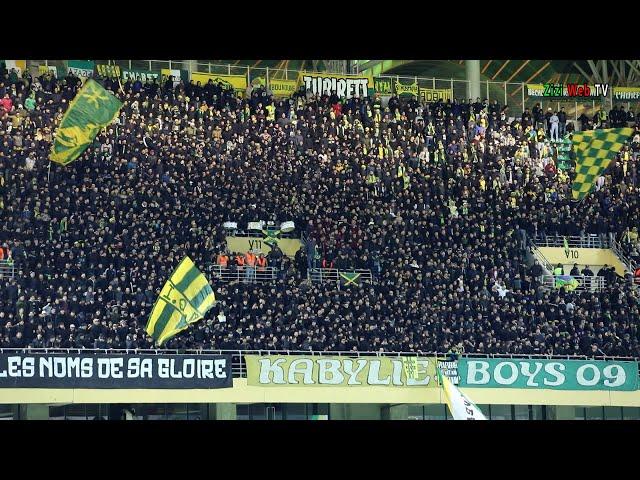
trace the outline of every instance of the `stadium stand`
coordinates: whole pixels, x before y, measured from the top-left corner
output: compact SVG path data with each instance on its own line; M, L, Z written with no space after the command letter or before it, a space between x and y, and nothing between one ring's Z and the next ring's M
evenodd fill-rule
M630 258L638 263L638 160L640 135L635 135L597 185L597 191L578 204L571 202L571 172L556 168L551 147L549 118L539 108L516 115L497 102L473 101L422 104L415 99L392 97L386 106L377 98L339 100L335 94L318 97L299 91L289 99L273 99L263 88L255 88L245 100L216 84L118 82L109 78L96 78L124 102L120 116L76 162L64 168L48 161L55 126L81 84L71 73L65 79L3 71L0 75L0 235L3 287L0 291L0 348L152 348L144 327L158 291L179 260L187 254L208 273L219 302L205 320L167 342L162 348L397 351L581 355L640 356L638 327L639 301L635 284L603 268L607 283L601 291L556 289L544 285L542 265L527 265L531 239L540 236L595 236L617 239ZM292 258L277 252L268 256L262 280L239 275L235 255L219 263L226 248L224 222L243 224L262 219L276 223L292 220L307 244ZM603 117L580 117L582 128L638 124L638 118L616 109ZM357 282L339 282L340 271L370 271ZM336 281L315 280L324 266Z

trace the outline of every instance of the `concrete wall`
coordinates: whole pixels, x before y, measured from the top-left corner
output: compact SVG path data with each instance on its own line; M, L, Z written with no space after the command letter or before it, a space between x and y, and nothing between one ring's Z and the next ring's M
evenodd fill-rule
M205 404L274 403L383 404L389 405L406 404L444 404L440 388L409 387L268 387L248 386L246 380L235 378L233 388L221 389L187 389L183 390L155 389L56 389L5 388L1 390L0 403L7 404L132 403L200 403ZM559 391L540 389L517 389L466 388L460 389L477 404L617 406L640 407L640 391Z

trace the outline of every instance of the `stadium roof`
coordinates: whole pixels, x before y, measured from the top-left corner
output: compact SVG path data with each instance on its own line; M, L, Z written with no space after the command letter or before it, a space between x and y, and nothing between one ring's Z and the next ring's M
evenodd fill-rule
M618 85L637 85L640 80L640 61L635 60L481 60L481 81L525 83L566 82L603 82ZM445 78L464 79L466 74L464 60L357 60L361 66L360 71L364 68L376 74Z

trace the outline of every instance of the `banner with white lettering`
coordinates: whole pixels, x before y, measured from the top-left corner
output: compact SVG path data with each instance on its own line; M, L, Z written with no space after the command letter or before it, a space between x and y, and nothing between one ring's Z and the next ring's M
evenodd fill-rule
M313 95L319 95L335 93L339 98L364 97L370 96L373 91L373 77L369 75L359 75L337 74L322 73L300 72L297 83L298 87L303 85L306 91L310 91Z
M460 382L460 378L458 368L458 360L450 360L438 359L437 366L438 370L442 371L442 374L451 380L452 384L457 386Z
M638 389L638 363L631 361L564 360L480 358L465 358L458 361L458 369L461 387L478 388L525 388L563 390L615 390L630 391Z
M46 354L10 353L2 352L0 356L0 388L87 388L110 389L208 389L232 387L231 355L144 355L110 354Z
M251 386L298 386L331 387L335 386L350 387L437 387L435 364L435 358L427 357L411 357L413 369L406 368L408 362L402 362L408 357L375 357L305 356L291 355L287 356L271 355L267 356L253 355L245 355L247 370L247 384Z

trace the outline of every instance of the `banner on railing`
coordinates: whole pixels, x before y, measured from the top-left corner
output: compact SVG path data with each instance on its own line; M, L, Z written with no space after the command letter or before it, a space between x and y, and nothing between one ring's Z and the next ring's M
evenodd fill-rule
M231 355L139 355L113 354L50 354L0 353L0 388L85 388L108 389L203 389L228 388L233 386L231 363L232 359Z
M638 389L638 363L631 361L561 360L515 359L486 358L482 359L464 358L459 361L460 384L462 387L485 388L511 388L534 389L630 391Z
M173 69L167 69L163 68L161 71L161 81L163 85L171 75L173 78L173 83L174 87L178 85L181 81L188 82L189 77L189 73L187 70Z
M145 84L147 80L154 81L160 81L160 73L151 71L141 70L136 70L122 69L122 79L125 81L129 80L133 81L138 80Z
M9 73L14 68L19 77L26 69L26 60L4 60L5 66L5 67Z
M260 252L267 254L271 251L271 246L266 242L264 237L243 237L227 236L226 239L228 250L234 253L245 253L249 251ZM284 254L290 257L294 257L298 250L302 247L302 243L300 239L292 238L277 238L277 244Z
M88 60L68 60L68 70L78 77L83 81L87 78L93 77L95 66L95 62Z
M116 77L120 78L121 74L121 70L118 65L102 64L96 64L96 71L100 76L105 77Z
M417 81L407 84L405 80L399 78L395 79L379 77L375 79L376 85L376 92L383 93L377 89L379 88L389 94L395 93L397 96L409 95L418 97L421 101L428 102L433 102L453 100L453 91L450 89L443 89L427 88L421 87Z
M455 385L459 385L460 381L459 369L457 360L445 359L438 358L437 367L442 373L445 376Z
M297 80L275 79L270 77L268 87L274 97L289 97L296 91L297 85ZM252 86L258 86L267 87L267 85L265 77L254 77L251 81Z
M391 78L378 77L374 77L374 86L375 92L381 95L392 95L394 91L393 86L393 82Z
M222 82L223 88L227 89L231 88L244 91L248 87L247 78L245 75L226 75L211 73L191 72L191 78L196 84L199 80L201 82L201 86L205 86L211 79L215 85Z
M64 72L63 71L59 71L57 67L55 66L39 65L38 70L39 75L43 75L47 73L51 73L52 74L57 78L64 77L66 76Z
M451 89L434 89L424 88L420 87L419 94L421 101L426 102L438 102L440 101L445 102L448 100L453 100L453 93Z
M614 100L621 101L640 101L640 88L636 87L613 87L613 96Z
M269 84L268 86L270 90L275 97L288 97L292 95L296 90L297 86L297 81L293 80L277 79L269 79Z
M579 84L556 84L548 83L546 84L526 84L527 94L530 97L543 97L549 100L567 99L576 100L593 97L594 98L600 96L600 91L595 85ZM589 93L578 94L577 88L583 89L583 91Z
M405 95L412 95L418 97L419 91L419 86L417 80L412 83L403 83L402 79L397 79L394 83L396 95L400 96Z
M336 95L341 98L350 98L356 96L361 97L365 97L369 96L369 89L373 90L374 85L372 76L339 74L318 73L314 72L300 72L297 83L298 86L304 85L305 90L311 91L313 95L321 95L327 93L336 92Z
M351 387L370 387L374 386L385 387L437 387L437 381L435 377L435 358L427 357L418 357L412 362L403 361L403 357L367 357L315 356L245 355L247 370L247 384L251 386L276 387L283 386L330 387L334 386ZM412 369L407 369L407 364L416 366Z

